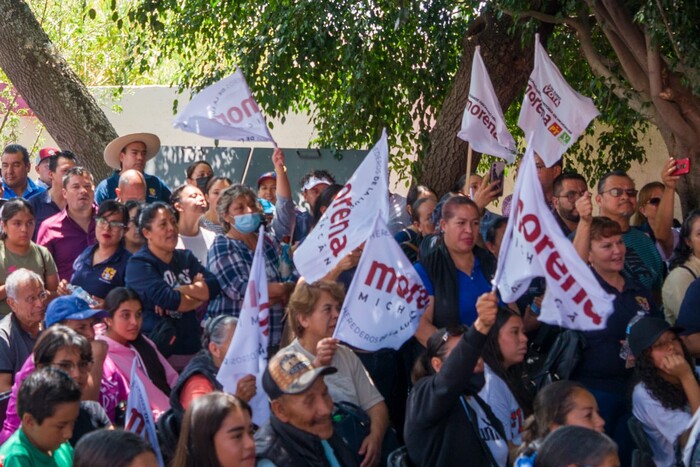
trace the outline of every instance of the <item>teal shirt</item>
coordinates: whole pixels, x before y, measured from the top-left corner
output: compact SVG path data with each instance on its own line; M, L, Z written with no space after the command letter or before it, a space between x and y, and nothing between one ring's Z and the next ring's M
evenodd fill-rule
M63 443L51 456L46 454L33 445L20 427L0 448L0 458L4 458L4 467L71 467L73 459L73 449L68 442Z

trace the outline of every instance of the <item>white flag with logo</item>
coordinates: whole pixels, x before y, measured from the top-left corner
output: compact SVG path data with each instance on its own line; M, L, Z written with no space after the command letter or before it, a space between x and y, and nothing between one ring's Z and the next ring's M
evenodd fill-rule
M381 217L375 217L373 232L366 243L351 284L347 292L333 336L354 347L369 351L376 351L383 348L398 349L407 340L414 335L421 317L428 303L429 296L418 274L395 240Z
M468 142L475 151L504 158L510 163L514 162L516 151L515 141L507 128L504 116L480 53L480 46L477 46L475 52L472 65L469 94L466 107L464 111L461 128L457 136L461 139Z
M341 260L366 240L373 230L374 219L379 216L387 223L389 216L388 168L388 147L386 129L381 138L370 151L352 176L336 196L317 224L295 252L293 261L297 269L307 282L314 282L322 278Z
M591 99L576 92L565 80L540 43L538 34L536 34L534 68L530 76L519 116L518 125L527 135L534 134L534 138L530 143L548 167L557 162L571 145L573 145L589 124L599 113Z
M235 394L238 382L243 377L250 374L256 376L257 394L248 402L253 411L252 421L261 427L270 417L269 405L266 395L262 387L262 377L268 361L269 325L269 314L268 283L265 268L265 259L263 250L264 238L264 227L260 226L258 239L244 299L236 329L230 345L217 375L217 379L222 385L226 393Z
M571 329L588 330L604 330L608 316L613 312L613 296L604 291L587 265L582 261L571 242L564 235L545 201L537 175L532 145L528 145L517 179L510 216L499 254L497 271L493 282L498 286L503 302L514 303L526 290L534 277L544 277L546 281L546 290L541 309L540 321Z
M236 72L204 89L194 96L184 109L176 116L173 122L173 126L182 130L217 139L245 141L267 141L274 142L266 123L240 69L236 68Z
M154 449L159 467L163 467L164 465L156 432L156 428L147 393L145 388L138 374L137 365L141 365L138 358L133 361L131 373L130 388L127 403L125 419L125 429L138 435L150 442Z

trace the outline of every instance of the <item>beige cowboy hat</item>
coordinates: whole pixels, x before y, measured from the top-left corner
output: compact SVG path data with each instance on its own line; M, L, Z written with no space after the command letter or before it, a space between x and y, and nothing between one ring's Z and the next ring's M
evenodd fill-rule
M107 145L104 151L104 160L109 166L115 169L120 169L120 153L128 144L136 142L141 142L145 144L147 153L146 160L152 159L158 152L160 148L160 139L155 134L149 133L133 133L116 138Z

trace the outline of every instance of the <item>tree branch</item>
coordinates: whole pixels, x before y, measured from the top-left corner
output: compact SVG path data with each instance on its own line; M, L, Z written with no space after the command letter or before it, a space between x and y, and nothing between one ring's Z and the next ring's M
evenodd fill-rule
M664 89L663 79L662 74L664 70L664 65L657 48L651 42L651 40L647 34L646 41L649 70L649 80L650 94L652 101L658 112L660 117L672 129L675 136L680 139L681 143L689 147L694 144L696 134L680 113L678 108L669 101L663 98L661 94Z
M648 70L646 46L643 33L637 25L633 23L631 15L618 0L603 0L600 2L596 2L596 10L600 10L599 5L603 6L607 13L607 17L611 20L620 37L638 64L643 69Z

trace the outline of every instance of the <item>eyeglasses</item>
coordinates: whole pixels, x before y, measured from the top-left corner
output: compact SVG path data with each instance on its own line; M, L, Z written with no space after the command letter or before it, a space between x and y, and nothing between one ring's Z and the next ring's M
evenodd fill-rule
M652 197L654 198L650 198L647 202L647 204L650 204L655 206L659 206L661 199L660 197Z
M52 366L59 368L67 373L72 373L76 368L81 372L85 372L89 371L92 366L93 362L86 360L80 360L77 364L70 362L64 361L52 364Z
M126 227L123 223L114 221L109 221L106 219L101 217L97 217L96 220L97 225L98 225L104 228L107 228L122 229Z
M678 336L675 335L670 338L663 341L658 340L650 347L654 350L660 350L668 348L671 345L677 342L680 340Z
M636 197L638 193L638 190L634 189L611 188L611 189L599 192L599 194L609 193L613 197L618 198L625 194L629 197Z
M585 190L581 191L570 191L561 195L555 197L560 198L567 198L568 201L573 202L580 198L584 196L588 193L588 190Z
M43 301L48 297L49 293L47 291L43 291L38 294L39 295L34 295L26 297L23 299L26 303L30 305L34 303L38 300Z

